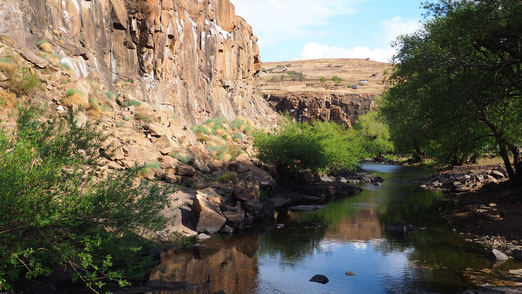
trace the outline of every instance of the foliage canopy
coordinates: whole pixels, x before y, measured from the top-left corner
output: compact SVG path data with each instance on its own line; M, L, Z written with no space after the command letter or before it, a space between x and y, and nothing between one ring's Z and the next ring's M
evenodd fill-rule
M402 36L397 40L398 53L394 58L395 67L389 81L392 86L384 97L381 110L391 129L391 133L399 151L413 151L418 155L426 155L444 163L461 163L488 153L501 155L511 180L519 180L522 175L522 161L520 157L522 142L522 100L520 95L522 87L522 6L518 0L441 0L435 3L426 4L427 11L433 17L425 22L423 29L411 35Z

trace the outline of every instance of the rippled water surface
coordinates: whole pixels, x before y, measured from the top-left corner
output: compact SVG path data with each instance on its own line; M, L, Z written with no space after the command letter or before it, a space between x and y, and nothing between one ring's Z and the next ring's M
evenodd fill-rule
M365 164L363 168L384 178L385 182L380 186L369 184L362 186L364 190L361 194L332 203L319 211L280 215L278 220L286 225L281 229L269 229L263 232L238 235L224 239L213 239L203 243L207 248L185 252L170 252L164 255L160 267L152 273L152 277L176 281L186 280L200 285L193 293L213 293L221 289L226 293L444 293L457 293L473 287L462 278L462 272L466 267L483 268L491 265L483 249L463 240L468 236L452 231L437 212L442 195L419 187L415 180L428 174L423 169L385 165ZM403 239L384 234L384 226L399 221L413 224L418 230ZM325 274L331 281L325 285L309 282L314 274ZM344 275L347 270L354 272L355 276Z

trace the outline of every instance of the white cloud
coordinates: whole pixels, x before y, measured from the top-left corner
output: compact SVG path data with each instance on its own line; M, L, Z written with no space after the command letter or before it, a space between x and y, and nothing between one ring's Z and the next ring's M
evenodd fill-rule
M369 58L377 61L388 62L390 58L394 53L393 49L389 48L383 49L382 48L372 49L363 46L359 46L354 48L344 48L332 46L325 44L318 44L313 42L305 44L301 53L300 59L311 59L334 58Z
M236 14L244 17L247 21L254 29L254 33L260 37L259 41L262 46L271 46L278 42L292 37L301 36L307 36L312 29L326 26L329 19L336 16L347 15L354 13L351 7L357 0L232 0L236 7Z
M408 20L404 21L398 16L389 20L381 21L385 28L385 32L384 36L383 41L387 46L393 41L400 35L406 34L410 34L420 29L422 26L420 22L416 20Z
M412 20L402 21L401 17L394 17L394 18L380 22L383 26L381 42L382 46L381 47L372 49L365 46L359 46L352 48L346 48L331 46L324 44L320 44L313 42L305 44L301 53L300 59L311 59L334 58L369 58L376 61L386 62L390 61L395 51L391 46L391 42L395 40L399 35L406 34L410 34L420 29L421 25L418 21Z

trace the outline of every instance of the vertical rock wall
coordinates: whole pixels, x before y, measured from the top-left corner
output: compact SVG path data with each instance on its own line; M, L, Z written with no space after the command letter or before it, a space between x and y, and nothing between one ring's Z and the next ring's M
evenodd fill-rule
M231 118L238 116L244 116L260 122L270 120L275 115L260 95L255 93L254 82L256 73L260 70L259 49L251 28L245 20L235 15L235 9L229 0L1 0L0 5L0 35L6 36L26 48L36 50L36 44L44 39L60 50L61 62L69 65L79 79L94 79L109 89L117 89L124 94L166 109L172 109L174 116L195 123L216 116Z

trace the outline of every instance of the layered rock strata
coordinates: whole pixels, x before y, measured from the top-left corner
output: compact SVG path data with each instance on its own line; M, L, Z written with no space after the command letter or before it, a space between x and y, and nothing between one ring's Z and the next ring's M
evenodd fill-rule
M351 126L356 123L360 116L371 110L374 110L376 106L375 101L375 95L336 93L327 93L300 91L301 92L278 91L271 91L270 94L266 94L265 98L276 111L282 113L287 113L293 118L298 121L313 121L317 120L326 121L331 121L344 124Z
M76 0L2 0L0 4L0 34L12 40L30 55L42 41L48 41L54 49L54 55L80 79L95 80L108 89L171 111L175 116L192 123L201 122L208 118L217 116L231 118L239 115L266 122L274 114L259 95L254 95L253 81L260 68L259 50L256 37L245 20L235 14L234 6L227 0ZM39 67L49 66L40 58L32 53L34 62L40 61Z

